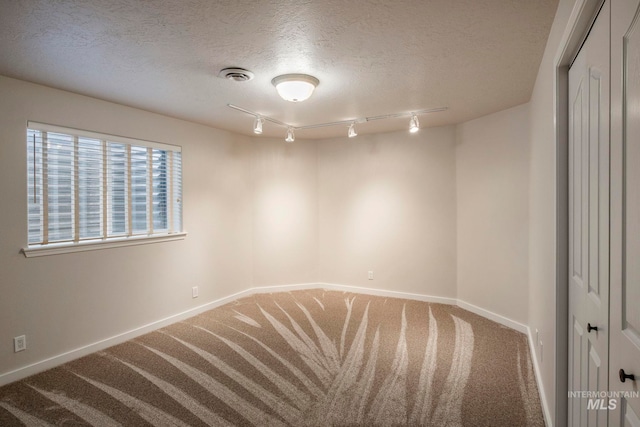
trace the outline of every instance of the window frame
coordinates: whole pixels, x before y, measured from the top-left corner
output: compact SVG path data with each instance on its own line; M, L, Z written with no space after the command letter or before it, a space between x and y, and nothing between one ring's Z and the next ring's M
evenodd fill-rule
M174 206L179 213L179 231L171 231L171 226L167 225L167 232L154 232L154 216L149 218L151 225L146 234L134 233L130 231L124 235L110 235L107 229L102 230L102 236L94 238L82 238L74 236L74 240L60 242L28 243L21 251L27 258L42 256L85 251L180 240L184 239L187 234L184 230L183 211L184 192L182 183L183 169L183 163L180 155L180 175L179 186L181 194L180 200L166 207L168 216L166 221L173 221ZM155 142L53 125L29 121L26 130L28 135L28 130L68 135L76 139L83 138L103 141L103 145L109 143L135 147L143 147L148 150L149 157L147 166L152 167L155 149L175 153L182 153L182 146ZM147 191L148 197L152 195L155 183L152 178L147 184ZM155 202L153 196L147 200L147 214L151 213L152 206ZM174 176L165 178L172 181L168 197L173 197ZM72 184L76 189L80 180L79 175L75 173ZM107 185L107 179L104 179L103 192L110 191L112 187ZM106 159L102 159L103 169L107 170ZM129 192L126 203L131 204L131 196ZM27 183L27 196L28 198L31 184ZM46 200L40 204L42 210L46 207ZM78 199L72 202L78 210ZM102 203L100 207L101 213L106 207ZM79 213L73 211L77 221ZM29 151L27 147L27 161L29 157ZM49 217L41 213L41 218ZM130 182L132 176L126 176ZM132 226L130 221L126 226ZM42 227L46 226L45 220ZM106 203L106 197L102 202ZM29 234L26 241L29 242ZM105 218L104 224L108 223ZM178 206L173 205L178 202ZM106 213L102 214L106 218Z

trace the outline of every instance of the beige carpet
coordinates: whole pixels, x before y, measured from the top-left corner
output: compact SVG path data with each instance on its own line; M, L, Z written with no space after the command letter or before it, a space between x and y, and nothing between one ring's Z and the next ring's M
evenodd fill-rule
M243 425L266 426L493 426L544 426L525 335L453 306L333 291L313 290L251 296L100 352L0 388L0 425L191 426L220 426Z

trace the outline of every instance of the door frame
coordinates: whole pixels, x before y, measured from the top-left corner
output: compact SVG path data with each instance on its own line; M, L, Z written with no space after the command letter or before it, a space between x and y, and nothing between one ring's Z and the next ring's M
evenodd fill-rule
M553 425L564 426L568 418L568 322L569 232L569 119L568 80L569 68L587 37L590 30L605 0L576 0L561 40L560 46L554 59L555 74L553 83L555 100L554 107L556 150L556 269L555 288L556 298L555 377L555 411Z

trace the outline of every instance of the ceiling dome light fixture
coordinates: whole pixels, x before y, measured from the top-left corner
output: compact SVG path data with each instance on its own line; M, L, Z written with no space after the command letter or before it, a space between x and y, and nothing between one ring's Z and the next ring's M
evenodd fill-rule
M292 127L289 127L287 131L287 136L285 140L287 142L294 142L295 138L294 131Z
M318 79L312 76L304 74L284 74L276 77L272 79L272 83L276 88L279 95L285 100L293 102L300 102L309 98L312 94L315 88L319 83Z
M411 133L415 133L419 131L419 121L416 114L414 112L411 117L410 122L409 129Z
M355 129L355 122L352 122L349 127L348 133L348 137L351 138L356 137L357 135L357 133Z
M255 134L262 134L263 130L263 127L264 119L260 117L256 117L254 124L254 128L253 130Z

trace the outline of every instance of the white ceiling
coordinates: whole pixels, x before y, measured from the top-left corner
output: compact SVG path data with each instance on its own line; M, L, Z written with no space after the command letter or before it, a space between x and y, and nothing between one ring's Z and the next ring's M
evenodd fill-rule
M459 123L529 101L558 0L253 0L219 1L207 0L0 0L0 74L5 75L250 135L254 118L226 107L230 103L299 126L446 106L449 110L419 117L422 127ZM309 73L321 81L310 100L295 105L279 98L270 80L283 73ZM363 123L357 127L359 134L397 130L408 127L408 118ZM255 78L247 83L217 78L219 69L231 66L243 67L255 73ZM322 138L346 135L346 126L299 131L297 138ZM264 135L284 137L285 129L266 122Z

